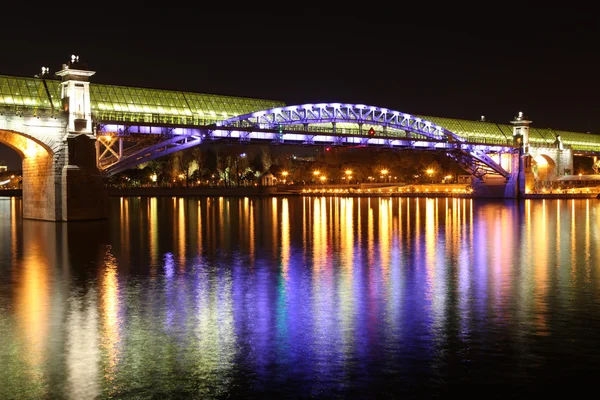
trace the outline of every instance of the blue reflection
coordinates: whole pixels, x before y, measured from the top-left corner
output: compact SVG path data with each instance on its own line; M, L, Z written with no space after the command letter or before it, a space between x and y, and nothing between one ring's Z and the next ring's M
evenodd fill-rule
M272 397L381 398L404 395L439 395L447 385L463 388L485 384L506 386L569 379L600 369L597 335L600 330L600 286L597 279L600 262L600 205L589 201L510 204L502 202L431 198L222 198L204 199L115 200L107 236L100 236L89 226L90 233L74 236L67 247L55 225L18 225L5 205L0 226L2 248L15 254L0 254L4 263L0 277L0 355L2 359L0 398L59 398L83 396L124 398L139 397L219 398L224 397L268 398Z

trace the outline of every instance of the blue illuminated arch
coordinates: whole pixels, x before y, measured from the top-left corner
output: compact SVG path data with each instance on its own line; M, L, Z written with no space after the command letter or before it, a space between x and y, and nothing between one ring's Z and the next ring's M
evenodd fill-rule
M279 107L238 116L217 122L216 126L222 128L255 128L274 129L278 126L285 125L331 123L347 123L376 125L418 134L433 140L464 142L464 140L452 132L430 121L405 113L384 108L359 104L327 103L308 104Z

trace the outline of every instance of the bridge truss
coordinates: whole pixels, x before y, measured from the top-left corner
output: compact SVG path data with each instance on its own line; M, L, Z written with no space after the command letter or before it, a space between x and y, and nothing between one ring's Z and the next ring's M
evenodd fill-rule
M502 166L495 162L488 154L514 152L516 147L503 144L486 144L468 143L458 135L429 121L402 112L358 104L323 103L280 107L229 118L207 126L157 126L150 124L122 123L116 124L112 121L97 121L98 166L107 175L113 175L145 162L210 141L265 142L272 144L287 144L333 146L377 146L441 151L452 158L471 174L480 178L487 174L498 174L507 178L509 174Z

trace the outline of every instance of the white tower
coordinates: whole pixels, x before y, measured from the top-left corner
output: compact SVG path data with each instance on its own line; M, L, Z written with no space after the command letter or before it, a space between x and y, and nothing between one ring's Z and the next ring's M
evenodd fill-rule
M526 156L529 152L529 145L528 141L529 135L529 125L532 121L528 120L527 121L523 115L523 112L519 112L515 118L516 119L510 122L513 124L513 137L515 140L519 140L522 145L523 153Z
M68 132L72 134L86 134L93 137L91 107L89 85L89 77L95 74L95 71L90 71L83 65L79 63L79 56L71 55L71 61L67 64L63 64L63 69L55 74L62 77L61 88L61 96L63 103L63 110L68 112Z

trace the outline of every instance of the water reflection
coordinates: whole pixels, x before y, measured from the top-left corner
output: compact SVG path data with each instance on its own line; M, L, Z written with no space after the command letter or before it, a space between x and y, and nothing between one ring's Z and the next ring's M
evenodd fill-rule
M0 358L0 398L95 398L166 397L206 398L236 396L324 397L350 394L381 397L400 392L413 393L415 386L433 393L447 383L530 383L560 377L564 380L600 369L600 354L594 345L600 328L599 243L600 216L598 203L592 200L494 201L430 198L217 198L114 198L109 222L60 224L19 219L20 200L0 201ZM494 373L484 367L494 359Z

